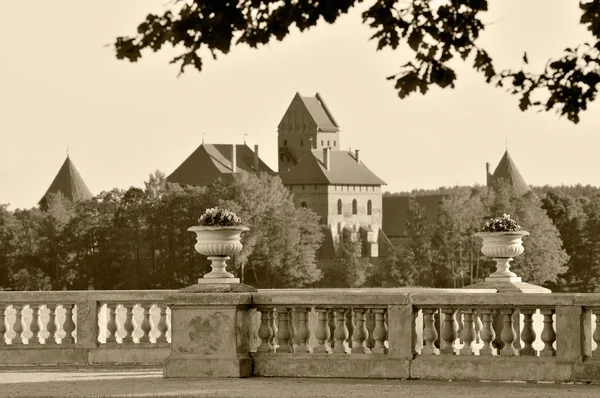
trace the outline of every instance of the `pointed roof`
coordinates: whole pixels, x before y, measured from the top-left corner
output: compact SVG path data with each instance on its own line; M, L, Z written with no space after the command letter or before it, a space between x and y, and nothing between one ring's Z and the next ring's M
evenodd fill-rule
M491 177L491 184L500 179L503 179L512 185L517 195L522 195L530 191L531 189L526 182L518 170L514 162L510 156L507 149Z
M285 185L308 184L323 184L327 185L332 184L369 185L385 185L386 183L369 170L362 162L356 160L353 154L349 152L340 150L329 150L329 158L330 168L326 169L323 159L323 150L312 150L300 159L297 165L288 172L279 174Z
M205 144L203 143L172 173L167 177L167 181L183 185L202 186L208 186L213 184L219 177L224 178L231 178L233 172L232 155L232 144ZM255 152L245 144L241 145L235 145L236 149L236 171L242 170L248 172L252 172L263 171L271 174L275 173L259 158L258 170L255 170L254 164Z
M295 99L299 99L306 109L317 126L317 130L325 132L339 132L339 126L333 116L320 94L316 93L314 97L307 97L301 96L299 92L297 92L290 106L291 106ZM280 126L288 112L286 111L280 124Z
M50 186L42 198L39 203L42 203L49 194L61 193L64 197L73 202L91 199L93 196L91 192L87 186L68 155Z

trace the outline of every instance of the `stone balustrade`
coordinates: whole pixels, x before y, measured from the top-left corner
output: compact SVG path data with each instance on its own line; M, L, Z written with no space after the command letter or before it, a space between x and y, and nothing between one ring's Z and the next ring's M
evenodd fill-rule
M170 351L170 312L164 303L165 295L174 291L45 291L41 292L0 292L0 363L5 365L22 364L161 364Z
M61 292L0 292L0 363L7 365L38 364L165 364L165 377L238 377L259 376L446 379L459 380L500 380L600 382L600 294L579 294L497 293L493 290L372 289L269 290L228 292L216 291L197 291L71 291Z
M165 364L165 377L237 377L258 376L449 379L453 380L600 381L600 327L600 294L547 294L497 293L493 290L381 289L337 289L333 290L263 290L240 293L181 294L168 297L178 321L174 325L173 351ZM189 338L201 331L203 339Z

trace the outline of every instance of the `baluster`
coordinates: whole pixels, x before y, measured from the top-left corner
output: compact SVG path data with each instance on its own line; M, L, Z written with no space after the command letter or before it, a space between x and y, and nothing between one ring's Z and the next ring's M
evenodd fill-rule
M123 304L123 308L125 309L125 313L126 317L123 326L123 328L126 333L122 340L122 344L134 344L133 335L134 328L133 319L133 310L136 304Z
M424 345L421 351L422 355L433 355L438 353L438 350L435 346L435 342L438 337L438 333L435 326L435 320L434 315L438 309L426 308L422 309L424 329L423 327L423 337Z
M480 334L483 326L482 321L480 315L478 311L477 310L474 314L474 318L475 334L475 341L476 345L481 343Z
M334 336L335 342L333 348L334 353L342 354L346 353L345 341L347 340L349 334L348 330L346 326L346 322L345 309L338 308L334 310L334 315L335 325Z
M375 327L375 316L372 310L370 308L365 314L365 319L366 319L365 323L367 330L367 338L366 343L367 347L371 350L375 347L375 341L373 336L373 332Z
M301 353L310 353L311 349L309 341L310 341L311 334L308 323L308 315L310 312L310 308L297 308L296 310L298 317L298 331L297 329L298 346L297 350Z
M520 355L531 356L537 356L537 350L534 349L532 345L536 339L536 333L533 327L533 321L532 317L536 310L534 309L523 308L519 310L524 316L524 321L523 330L521 334L521 338L525 346L519 350Z
M32 318L29 327L29 329L32 335L27 343L35 345L40 344L40 338L39 334L40 330L39 323L39 304L29 304L32 311Z
M455 353L454 347L457 336L456 324L454 318L455 310L450 308L443 308L442 312L444 315L444 322L441 335L442 341L441 340L442 346L440 350L441 354L454 355Z
M156 327L160 334L159 335L156 340L157 343L167 343L167 333L168 329L167 318L167 306L160 305L160 318L158 323ZM116 331L116 323L115 325L115 333Z
M367 354L371 353L370 349L367 347L366 343L368 332L366 325L365 308L355 308L354 311L355 315L354 316L356 324L354 328L353 335L353 344L351 350L352 353L358 353Z
M350 308L346 313L346 328L347 326L349 336L346 342L347 345L350 349L351 350L353 346L353 336L355 327L354 320L354 313L352 308Z
M73 310L74 304L63 304L62 306L65 311L65 319L63 325L63 330L65 333L65 335L61 341L61 344L74 344L75 340L73 334L75 330L75 325L73 319Z
M501 338L505 346L500 350L500 355L509 356L513 356L518 355L518 351L514 346L514 342L516 338L516 333L514 329L513 320L513 309L502 309L500 312L503 318L503 326L501 334Z
M486 355L490 356L496 354L496 348L493 347L492 344L496 337L492 322L492 309L479 309L478 312L482 317L482 324L483 324L480 336L484 346L480 350L480 355Z
M294 353L294 348L291 343L291 331L289 325L288 312L285 308L281 308L278 312L278 327L277 338L279 346L277 348L276 353Z
M598 358L600 358L600 308L593 308L592 311L596 318L595 322L596 324L595 330L593 334L593 339L597 345L596 349L593 352L593 357Z
M271 328L273 331L273 335L270 340L269 342L274 349L277 348L278 342L277 336L278 332L277 319L277 309L273 308L270 317L270 324Z
M385 342L387 339L387 328L385 322L385 314L386 310L382 308L378 308L376 309L372 309L372 311L375 315L375 326L373 332L373 336L375 343L374 347L371 350L373 354L387 354L388 350L385 346Z
M554 309L541 309L540 311L544 318L544 325L543 330L541 335L541 339L544 343L544 349L540 352L540 356L555 356L557 351L553 348L553 344L556 339L556 334L553 325L553 321L552 317L555 311Z
M106 339L106 343L117 343L117 332L118 328L116 320L117 312L117 304L107 303L106 308L108 319L108 321L106 326L107 330Z
M23 344L23 339L22 332L23 334L22 317L22 310L23 306L19 304L13 304L13 308L15 311L15 321L13 325L13 332L15 333L15 337L11 340L13 345Z
M143 304L142 302L141 306L143 311L143 317L141 322L140 327L143 333L139 340L140 343L151 343L150 334L151 330L150 317L150 312L151 304Z
M6 318L5 320L5 315L6 305L2 304L0 304L0 345L6 345L5 336L7 329L5 324Z
M296 348L298 346L297 329L295 323L295 317L294 315L295 311L293 308L289 308L288 311L288 323L290 331L290 338L289 343L292 347Z
M258 310L261 314L261 324L258 331L258 335L261 340L261 344L257 348L257 352L266 352L270 353L274 352L274 349L269 342L272 338L273 332L270 325L270 319L271 309L265 308L259 308Z
M475 330L473 318L474 314L474 310L472 308L462 309L462 314L464 318L463 323L463 327L460 335L463 342L463 346L460 350L460 355L474 355L473 344L475 337Z
M313 352L316 353L329 353L330 350L327 344L330 336L330 329L328 323L328 310L325 308L316 308L317 316L317 328L315 334L318 344L315 348Z
M56 344L56 332L58 329L56 325L56 304L47 304L46 307L48 310L48 314L49 318L46 327L47 333L48 331L48 336L45 340L45 344L50 345Z

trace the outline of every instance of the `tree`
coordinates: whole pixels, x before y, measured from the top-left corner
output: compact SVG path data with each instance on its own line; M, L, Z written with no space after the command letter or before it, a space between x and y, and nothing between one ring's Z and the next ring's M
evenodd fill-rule
M485 28L481 17L488 9L488 0L452 0L440 2L427 0L372 0L372 4L362 15L362 21L375 31L371 38L377 41L377 49L391 48L396 50L402 42L406 43L414 58L402 66L400 72L387 78L394 81L399 97L403 98L415 92L426 93L430 86L453 87L457 76L449 64L455 58L472 61L472 67L483 75L486 82L494 84L520 96L519 107L522 111L531 108L548 111L555 110L576 124L579 120L579 114L595 99L600 78L600 0L581 0L579 6L582 12L580 22L594 35L595 43L583 43L575 47L566 49L563 56L548 61L545 70L540 73L532 73L522 69L497 72L487 51L477 42ZM308 0L285 1L275 0L252 0L194 1L174 0L162 15L150 14L137 27L137 35L117 38L114 44L117 58L134 62L142 57L142 50L149 49L157 52L166 44L183 51L170 62L180 65L180 75L188 65L200 71L202 67L201 50L207 49L215 60L219 53L227 54L234 45L244 44L254 48L266 44L272 39L283 40L294 26L303 31L316 25L322 19L331 24L358 4L361 0L342 0L330 1ZM522 59L527 65L527 54ZM534 97L541 92L541 98Z
M437 284L454 288L473 283L479 271L480 243L473 235L478 232L487 213L487 209L482 199L487 193L487 189L475 189L467 187L457 187L449 192L443 199L439 207L439 213L433 240L434 247L439 254L436 266Z
M539 199L534 193L530 192L517 200L517 220L524 229L530 232L530 236L524 238L525 252L514 260L512 268L523 280L541 285L547 282L556 282L559 275L565 273L567 269L565 265L570 258L563 248L559 232L542 207Z
M570 257L569 261L567 264L568 269L566 273L561 276L568 283L574 283L589 280L589 271L590 269L587 257L585 234L586 221L587 217L584 210L583 202L581 199L572 196L559 189L555 190L554 189L546 192L542 198L542 207L546 212L558 230L565 250Z
M585 250L584 255L589 268L588 269L588 278L585 279L586 290L596 292L600 291L600 206L600 197L596 197L588 203L585 208L587 219L583 236L585 240Z
M408 218L406 225L406 233L407 241L403 258L407 260L409 266L404 268L405 273L403 277L410 285L423 286L432 286L436 277L433 262L436 255L432 246L433 230L426 217L423 210L415 200L409 205Z
M282 287L302 287L318 281L322 275L315 262L315 254L323 238L317 215L309 209L295 209L290 191L284 187L279 178L271 176L266 173L254 174L239 172L234 175L231 183L218 182L207 191L211 203L230 209L241 217L244 224L251 229L242 236L244 246L242 251L235 259L235 266L239 269L242 265L246 265L244 277L248 283L261 288Z

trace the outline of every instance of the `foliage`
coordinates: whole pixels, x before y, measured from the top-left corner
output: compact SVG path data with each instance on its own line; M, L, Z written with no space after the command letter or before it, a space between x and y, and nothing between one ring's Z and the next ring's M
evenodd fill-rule
M204 213L200 217L198 221L200 226L234 226L241 225L241 218L234 213L226 209L222 209L217 206L217 207L206 209Z
M525 226L530 235L524 239L525 245L525 252L513 260L512 269L527 282L543 285L548 282L556 282L559 276L567 271L566 265L570 257L563 247L562 241L558 230L543 208L540 200L533 193L529 193L518 199L516 205L519 216L519 222Z
M371 0L370 6L362 14L362 21L375 31L371 38L376 41L378 50L386 48L397 49L402 43L406 43L414 58L402 66L399 72L386 78L394 81L400 99L416 92L426 94L431 86L454 87L457 76L449 64L456 58L471 62L474 69L482 74L485 81L520 96L519 108L524 111L530 108L547 111L554 110L578 124L580 112L586 110L589 103L595 99L600 78L600 0L581 0L579 4L582 14L579 22L593 35L595 42L565 49L564 55L547 63L545 70L540 73L532 73L523 69L496 71L490 54L478 42L485 28L481 17L488 9L488 0L457 0L441 1L419 0ZM293 2L277 0L243 0L201 1L173 0L162 15L150 14L137 26L137 35L117 38L114 44L117 58L135 62L141 58L143 50L159 51L166 44L183 51L170 62L180 65L180 75L188 65L200 71L203 65L200 50L207 49L216 60L218 53L227 54L233 45L247 45L253 48L269 43L272 39L283 40L294 26L302 31L317 25L321 19L331 24L362 1L355 0L320 1L316 0L297 0ZM526 52L523 58L524 64L528 63Z
M208 193L210 202L232 210L242 218L250 230L244 234L242 241L244 246L241 253L236 256L235 267L245 267L244 276L246 282L260 288L287 287L300 287L313 284L320 279L322 275L315 262L315 253L322 241L323 236L317 215L309 209L295 208L290 191L284 187L279 178L270 176L266 173L254 174L242 172L235 174L230 183L216 183Z
M511 218L509 214L504 213L502 216L503 217L491 218L487 221L486 221L482 229L483 232L511 232L520 231L521 227L515 220Z
M90 200L73 204L59 196L49 196L45 212L37 208L10 212L0 205L0 289L18 290L109 289L137 289L176 288L192 284L202 275L210 270L209 261L194 251L194 237L186 228L197 223L197 217L204 209L227 203L227 208L242 210L253 234L245 248L244 257L235 258L238 267L244 259L249 265L250 274L258 287L295 287L310 284L319 279L321 274L315 263L315 253L322 239L321 227L315 214L307 209L295 209L289 193L277 178L264 175L259 177L246 175L207 189L180 186L167 183L163 173L157 172L150 176L143 189L132 187L124 191L115 189L101 194Z

